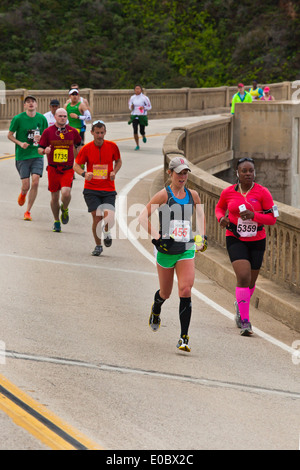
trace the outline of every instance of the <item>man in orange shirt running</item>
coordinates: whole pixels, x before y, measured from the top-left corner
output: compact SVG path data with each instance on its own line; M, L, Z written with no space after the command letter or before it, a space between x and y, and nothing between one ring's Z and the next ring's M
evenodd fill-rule
M115 216L114 212L116 195L115 180L116 174L120 170L122 163L120 152L118 146L113 142L105 140L106 128L104 121L98 121L93 122L91 130L94 140L82 147L77 156L74 165L74 170L85 179L83 195L89 211L92 215L92 231L96 245L95 249L92 253L93 256L100 256L103 250L101 242L101 235L97 229L98 223L102 221L106 223L103 228L104 240L104 245L109 248L112 243L112 238L110 230L114 224ZM86 171L82 170L82 165L86 165Z

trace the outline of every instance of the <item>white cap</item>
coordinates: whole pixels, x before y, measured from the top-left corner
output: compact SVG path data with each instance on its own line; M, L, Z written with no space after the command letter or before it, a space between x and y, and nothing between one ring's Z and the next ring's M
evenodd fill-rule
M79 91L76 89L72 89L69 91L69 95L72 95L75 91L75 93L79 94Z
M176 157L172 159L169 164L169 168L170 170L174 170L176 173L180 173L182 170L186 169L189 171L191 171L187 161L185 158L181 157Z

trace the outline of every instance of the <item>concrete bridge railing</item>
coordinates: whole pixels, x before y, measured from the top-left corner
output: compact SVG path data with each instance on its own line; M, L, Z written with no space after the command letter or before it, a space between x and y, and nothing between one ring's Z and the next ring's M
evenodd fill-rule
M182 155L192 164L192 172L189 177L189 186L197 190L204 204L207 223L207 232L210 242L221 248L226 252L225 243L225 231L221 230L215 216L215 208L223 189L231 184L213 176L221 171L231 168L235 168L232 144L232 136L233 116L225 115L221 117L211 118L199 123L180 128L174 128L170 134L165 139L163 148L165 171L165 175L170 160L175 156ZM278 206L280 215L275 225L266 227L267 237L267 248L261 275L289 289L296 294L300 294L300 210L279 202L275 202Z
M223 86L225 87L207 88L154 89L148 89L144 91L150 99L152 104L151 118L170 117L177 117L187 115L211 114L222 111L226 113L229 109L231 98L238 88ZM85 88L80 90L81 96L88 99L90 105L92 117L96 119L101 119L109 121L116 120L126 120L129 115L128 103L129 97L134 93L132 89L118 90L90 89ZM49 106L50 100L56 98L63 105L69 97L68 90L37 90L17 89L15 90L2 90L4 95L1 100L0 107L0 129L7 129L12 118L23 111L23 103L24 99L27 95L32 94L37 98L38 106L38 111L42 113L49 111ZM293 91L291 82L284 82L269 85L276 100L290 100Z

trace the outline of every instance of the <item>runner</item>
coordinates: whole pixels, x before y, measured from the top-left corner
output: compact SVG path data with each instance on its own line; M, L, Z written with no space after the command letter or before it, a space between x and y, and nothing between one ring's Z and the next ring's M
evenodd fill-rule
M91 121L91 114L88 108L88 106L81 101L78 89L70 88L69 94L71 101L66 103L64 107L66 110L68 115L69 125L77 129L79 133L84 139L84 134L86 126L85 125L85 121ZM78 153L79 149L75 151L75 157ZM81 145L83 145L83 139Z
M256 282L263 260L266 243L266 234L264 225L273 225L276 221L276 208L271 195L267 188L255 183L255 174L254 161L250 158L243 158L238 161L237 168L238 183L223 190L215 210L216 216L222 228L226 228L226 244L228 252L236 277L236 324L241 330L241 335L248 336L252 334L252 328L249 319L249 313L250 299L254 292Z
M207 247L207 240L205 234L205 219L198 193L194 190L190 190L185 187L190 169L188 162L183 157L175 157L170 162L168 172L171 184L154 195L140 215L139 219L140 223L150 235L155 248L158 275L160 288L155 294L149 320L149 325L153 331L158 331L161 321L160 314L163 303L170 297L173 286L174 275L176 271L178 282L178 288L180 301L179 306L179 313L181 332L177 346L179 350L190 352L189 339L188 333L192 311L191 292L195 275L195 251L205 251ZM197 230L201 235L197 235L196 246L192 237L192 225L191 220L194 209L196 213ZM158 231L154 228L149 219L155 210L159 211L160 226Z
M86 107L84 109L89 111L90 115L91 113L91 111L89 103L87 99L82 97L80 94L80 90L78 84L75 83L70 86L70 92L73 88L74 89L78 92L79 101ZM85 137L86 127L85 120L81 120L81 124L80 135L82 139L81 145L83 146L85 142ZM65 107L66 107L68 103L71 103L71 99L69 98L65 104L64 108ZM90 118L91 119L86 119L88 120L92 119Z
M100 256L103 250L101 239L101 233L103 230L104 245L109 248L112 244L112 237L110 231L114 224L115 219L114 215L116 194L115 181L116 174L121 168L122 162L118 146L113 142L104 140L106 132L106 126L103 121L100 120L93 122L91 132L94 140L81 148L74 164L74 170L85 179L83 194L89 211L92 216L92 231L96 245L92 253L93 256ZM81 168L86 164L87 172ZM104 221L105 225L101 231L101 225Z
M59 100L55 99L52 99L50 102L50 111L46 112L44 115L46 118L48 123L48 127L56 123L55 114L56 110L59 108L60 104Z
M238 86L238 92L233 96L231 104L231 114L234 114L235 112L235 104L238 103L250 103L252 102L252 98L250 93L246 91L245 91L243 83L239 83Z
M140 134L141 132L143 142L146 143L147 141L145 133L145 127L148 126L148 120L147 113L152 107L149 98L143 94L141 85L136 85L134 90L135 94L130 97L128 105L131 112L131 117L127 124L133 124L133 131L134 137L136 144L135 150L140 150L139 143L138 127L140 127Z
M253 79L252 86L249 90L249 92L252 98L252 101L259 100L260 100L263 95L263 91L261 87L258 87L257 81Z
M38 144L41 134L47 127L47 120L43 115L37 112L37 101L34 96L28 95L24 100L24 112L17 115L12 119L9 130L8 139L15 143L15 149L16 167L19 173L21 181L21 191L18 197L18 203L21 207L25 204L27 193L29 192L28 196L27 209L24 215L24 220L28 221L32 221L31 210L38 192L39 181L42 176L44 163L42 158L38 152Z
M39 144L39 153L42 155L46 154L48 161L48 188L51 193L51 208L54 218L53 232L61 232L61 224L59 218L59 213L61 209L61 222L66 225L69 220L69 205L71 198L71 191L74 173L73 167L74 161L74 147L80 146L81 138L77 130L66 124L67 120L67 111L63 108L59 108L55 114L56 121L54 125L47 128L42 135ZM61 192L61 203L59 202L60 196Z
M274 96L270 94L270 89L269 87L265 87L263 92L263 96L261 97L261 101L275 101L275 100Z

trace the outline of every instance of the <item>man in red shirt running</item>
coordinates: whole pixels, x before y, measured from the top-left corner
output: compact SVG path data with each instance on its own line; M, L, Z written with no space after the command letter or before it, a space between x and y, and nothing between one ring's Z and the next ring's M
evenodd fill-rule
M48 163L47 171L48 173L48 188L51 193L51 208L54 218L53 232L61 232L61 224L59 218L59 213L61 209L61 222L66 225L69 220L69 205L71 198L71 191L74 173L73 167L74 161L74 147L80 146L81 138L78 131L74 128L66 124L67 120L67 111L63 108L58 108L55 114L56 121L54 125L47 128L43 133L39 142L39 146L38 153L47 155ZM61 204L59 201L61 192Z
M114 214L116 196L115 181L116 174L120 170L122 163L120 152L118 146L113 142L105 140L106 128L104 121L98 121L93 122L91 130L94 140L81 148L76 158L74 165L74 170L85 179L83 195L89 211L93 216L92 231L96 245L92 255L97 257L102 253L103 249L101 242L101 231L96 230L99 223L102 219L106 226L103 227L104 243L105 247L110 247L112 243L112 239L110 231L114 224ZM82 169L81 165L86 165L86 172Z
M101 242L101 231L96 229L98 225L102 220L105 224L103 230L104 246L109 247L112 243L112 239L110 231L115 222L115 203L116 197L115 178L122 165L122 162L119 148L115 143L104 139L106 132L106 127L103 121L98 120L93 122L91 132L94 140L81 148L76 158L74 165L74 170L85 179L83 194L89 212L91 212L93 220L92 230L96 245L92 255L95 256L100 256L103 250ZM86 172L82 169L81 165L86 165Z

